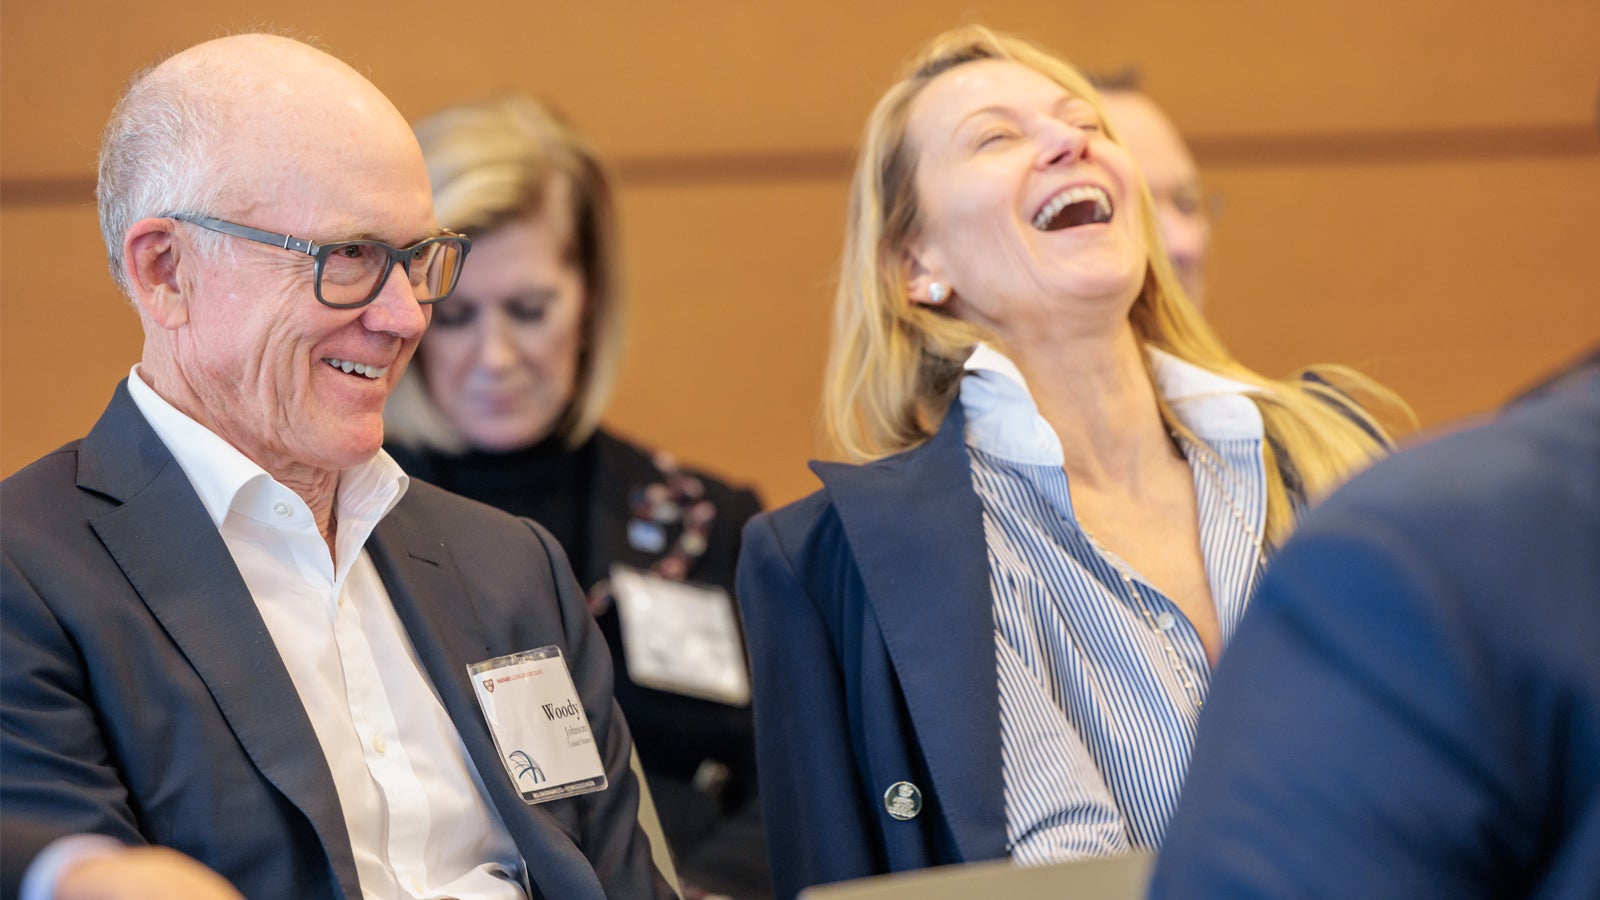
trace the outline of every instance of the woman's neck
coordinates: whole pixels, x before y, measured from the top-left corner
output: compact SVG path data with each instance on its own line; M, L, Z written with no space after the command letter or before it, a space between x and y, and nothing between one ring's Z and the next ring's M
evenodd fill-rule
M1112 334L1062 342L1015 342L1004 350L1022 373L1041 416L1050 424L1062 443L1065 470L1075 485L1102 490L1110 488L1135 489L1153 467L1181 457L1161 419L1156 392L1145 362L1144 352L1130 326L1124 323Z

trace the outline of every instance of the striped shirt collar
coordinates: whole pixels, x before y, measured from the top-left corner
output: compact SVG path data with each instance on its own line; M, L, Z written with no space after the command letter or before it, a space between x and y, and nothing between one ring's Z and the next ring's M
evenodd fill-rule
M966 444L1000 458L1021 464L1063 466L1065 457L1057 434L1039 413L1022 374L1011 360L989 344L979 344L965 364L967 375L961 384L960 399L966 418ZM1158 390L1181 423L1204 442L1235 439L1262 439L1264 427L1259 410L1246 394L1259 392L1259 388L1207 370L1151 346L1147 351Z

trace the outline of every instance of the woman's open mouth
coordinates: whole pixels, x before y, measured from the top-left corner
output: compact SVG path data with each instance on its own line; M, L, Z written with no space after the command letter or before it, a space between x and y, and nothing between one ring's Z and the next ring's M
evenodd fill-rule
M1109 197L1104 189L1093 185L1080 185L1066 189L1049 200L1034 216L1032 222L1035 228L1044 231L1053 231L1084 225L1109 222L1113 215L1113 208Z

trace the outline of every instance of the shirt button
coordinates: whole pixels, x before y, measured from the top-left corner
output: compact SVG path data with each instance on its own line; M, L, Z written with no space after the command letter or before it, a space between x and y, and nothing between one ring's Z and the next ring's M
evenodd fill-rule
M371 742L373 750L380 755L385 754L387 745L386 739L381 735L374 735Z
M1176 619L1174 615L1168 612L1164 612L1156 616L1156 622L1157 628L1164 632L1170 630L1176 625Z
M273 509L274 513L280 517L287 517L291 515L291 509L287 503L280 501L274 504Z

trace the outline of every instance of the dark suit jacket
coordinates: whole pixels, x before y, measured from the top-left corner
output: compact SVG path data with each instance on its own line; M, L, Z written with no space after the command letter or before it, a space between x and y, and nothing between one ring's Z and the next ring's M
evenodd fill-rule
M597 617L613 656L617 700L625 711L645 769L654 783L658 775L688 784L704 760L713 759L728 765L734 776L727 799L736 803L755 794L753 727L749 710L639 686L629 678L617 612L607 607ZM581 531L562 539L579 543L566 548L581 570L575 573L586 591L608 579L613 562L645 570L661 559L665 552L639 548L628 540L634 493L666 480L647 450L600 429L585 444L569 452L573 470L582 483L574 486L582 508ZM761 508L755 493L686 467L682 472L698 480L717 513L704 550L685 575L688 580L721 587L732 595L742 527ZM541 498L518 496L524 485L507 485L475 468L474 458L393 445L387 450L409 475L523 516L537 517ZM663 808L660 815L670 834L676 810ZM677 539L679 524L667 530L668 544Z
M1153 886L1152 897L1592 898L1600 894L1600 558L1600 369L1592 368L1478 428L1437 439L1376 465L1314 510L1278 558L1217 671L1201 723L1187 787L1167 836Z
M224 543L181 469L134 405L123 385L90 435L27 467L0 486L3 521L3 629L0 634L0 804L7 811L75 830L174 847L218 870L250 897L360 897L356 870L332 779L290 678ZM366 544L396 611L527 867L536 894L552 898L669 896L636 823L637 783L629 769L630 738L612 699L611 662L559 548L535 525L415 482ZM551 644L561 646L596 737L611 785L601 793L534 806L524 804L508 782L464 669L482 659Z
M961 406L955 403L935 437L920 447L867 465L812 464L825 487L802 501L753 520L746 530L738 582L753 665L759 772L777 895L787 898L806 885L942 864L1004 857L1005 829L993 617L980 501L972 487ZM903 822L886 813L884 791L900 780L918 785L925 803L919 816Z
M738 707L641 686L629 676L618 613L610 606L596 616L613 657L616 697L626 716L654 795L663 828L678 853L685 878L741 897L766 892L764 865L735 882L726 877L734 868L748 868L748 856L764 857L765 848L742 837L722 849L729 836L727 822L757 817L753 723L749 707ZM568 485L582 510L578 533L561 535L580 570L575 574L586 591L608 580L613 562L645 570L663 558L665 550L641 549L628 538L637 493L667 480L651 453L602 429L560 462L571 467L576 484ZM389 452L410 475L513 512L535 518L549 505L548 498L521 496L530 490L528 481L503 482L497 475L510 457L495 457L493 466L480 466L481 456L460 456L395 445ZM742 527L761 507L754 492L727 484L703 472L683 467L681 473L698 480L716 512L704 551L686 572L686 580L722 587L732 595ZM706 760L726 765L731 777L714 798L693 787L694 776ZM663 528L669 547L681 532L681 521ZM530 467L550 463L547 458L530 451L523 462ZM701 859L701 848L709 841L714 858Z

